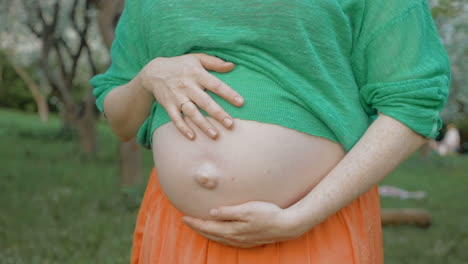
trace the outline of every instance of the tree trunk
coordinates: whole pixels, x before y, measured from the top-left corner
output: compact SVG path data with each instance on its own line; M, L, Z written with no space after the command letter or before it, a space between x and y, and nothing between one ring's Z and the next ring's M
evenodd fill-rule
M85 116L80 120L79 125L78 133L79 137L80 151L81 154L88 158L94 156L96 152L96 137L97 137L95 120L94 116Z
M120 183L122 187L133 186L142 182L143 180L141 158L141 149L139 145L135 140L127 142L121 142L119 145L119 157L120 179Z
M96 121L94 110L94 99L91 88L88 91L88 95L81 104L74 103L71 105L62 104L60 110L63 122L63 127L62 134L67 138L77 135L79 144L80 152L81 155L86 158L91 158L95 155L97 148L97 134Z
M36 103L40 119L43 123L48 121L48 114L49 112L46 98L44 97L40 91L39 85L36 83L26 70L14 63L11 63L11 64L15 71L26 84L30 91Z
M94 156L96 152L97 141L96 120L94 113L94 98L90 89L89 94L85 100L83 104L78 123L78 133L79 137L80 151L84 156L88 158Z
M71 137L74 135L77 128L77 115L75 109L62 103L59 108L60 113L62 117L62 135L67 138Z
M425 228L429 227L431 225L432 221L430 213L426 209L412 208L385 208L381 210L382 225L414 225Z
M124 0L110 1L100 1L96 1L99 10L98 21L99 28L105 45L109 50L111 47L111 45L114 38L114 32L117 20L124 7Z
M119 151L119 157L120 179L121 186L131 186L143 182L141 154L141 149L135 139L128 142L120 142L118 147ZM100 31L106 46L110 49L114 36L114 31L117 19L123 8L124 0L112 1L94 0L99 10L98 21Z

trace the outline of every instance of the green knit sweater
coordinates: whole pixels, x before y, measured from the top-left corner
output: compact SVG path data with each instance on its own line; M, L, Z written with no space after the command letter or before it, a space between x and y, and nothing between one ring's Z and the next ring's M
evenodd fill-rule
M209 93L223 108L235 118L275 124L339 142L348 151L359 140L379 111L400 121L421 135L432 138L437 136L442 125L440 113L447 100L450 80L450 64L431 16L426 0L239 0L228 1L195 0L127 0L125 8L116 30L116 37L111 50L112 64L106 72L91 79L98 108L102 111L104 98L110 90L132 80L148 62L157 57L172 57L190 53L203 52L235 63L234 71L226 73L210 72L240 93L245 99L244 106L237 108L214 94ZM164 108L155 102L150 114L138 132L138 141L147 148L151 148L151 136L156 128L171 120Z

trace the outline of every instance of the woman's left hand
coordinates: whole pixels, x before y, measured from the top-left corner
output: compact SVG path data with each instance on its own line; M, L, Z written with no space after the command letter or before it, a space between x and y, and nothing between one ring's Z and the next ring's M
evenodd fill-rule
M183 222L199 234L209 239L224 245L242 248L249 248L282 241L289 240L299 237L303 232L297 230L294 217L288 214L286 210L282 209L274 204L265 202L254 201L235 206L224 206L210 211L210 215L216 220L203 220L186 216L182 218Z

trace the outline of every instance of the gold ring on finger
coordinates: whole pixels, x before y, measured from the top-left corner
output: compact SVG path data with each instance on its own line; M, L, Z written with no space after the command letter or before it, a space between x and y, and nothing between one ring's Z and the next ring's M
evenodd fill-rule
M179 106L180 111L182 111L182 109L183 105L189 102L193 102L191 100L187 100L187 101L181 103Z

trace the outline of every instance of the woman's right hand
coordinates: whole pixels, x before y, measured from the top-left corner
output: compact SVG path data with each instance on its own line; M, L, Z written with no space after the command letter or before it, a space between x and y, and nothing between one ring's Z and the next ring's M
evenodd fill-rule
M233 120L231 116L208 95L204 90L206 89L218 95L232 104L239 107L243 105L244 100L237 92L207 71L208 70L219 72L228 72L233 69L234 64L230 62L226 62L217 57L202 53L192 53L174 57L158 57L147 64L141 71L138 76L144 89L152 93L159 104L163 106L179 131L183 133L188 139L194 139L195 133L190 127L184 119L183 115L188 118L210 137L214 139L219 135L216 127L211 124L199 110L198 107L204 110L209 115L227 128L231 128L233 124Z

